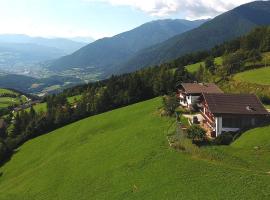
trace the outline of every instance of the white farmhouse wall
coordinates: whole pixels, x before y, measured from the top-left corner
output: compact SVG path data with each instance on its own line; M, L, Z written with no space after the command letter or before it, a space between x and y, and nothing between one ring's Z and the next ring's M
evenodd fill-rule
M216 117L215 119L215 123L216 127L215 128L216 132L216 136L220 135L222 132L222 117Z

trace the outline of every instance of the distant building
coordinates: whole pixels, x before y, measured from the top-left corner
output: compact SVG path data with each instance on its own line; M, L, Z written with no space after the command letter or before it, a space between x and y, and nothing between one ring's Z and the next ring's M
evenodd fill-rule
M208 93L210 94L215 93L213 94L217 93L219 94L224 92L216 85L212 83L182 83L178 89L177 93L177 97L179 98L180 105L182 105L184 107L191 108L198 103L198 102L200 98L203 93Z
M263 124L268 121L269 114L257 96L250 94L227 94L219 93L215 94L211 93L203 93L201 99L200 107L202 115L204 119L204 123L211 131L213 137L217 136L224 132L234 132L238 131L242 129L256 127Z

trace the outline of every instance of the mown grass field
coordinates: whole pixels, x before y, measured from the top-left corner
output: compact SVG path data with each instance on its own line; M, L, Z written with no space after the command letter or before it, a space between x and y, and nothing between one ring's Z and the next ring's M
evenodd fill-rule
M237 80L245 82L254 83L264 85L270 85L270 66L268 67L267 67L256 69L250 70L236 74L234 77L235 80Z
M160 98L151 100L82 120L25 143L12 158L9 162L0 168L1 175L0 180L0 199L7 200L48 200L60 199L67 200L110 199L187 199L270 199L270 175L266 173L270 170L269 154L270 127L259 129L255 129L242 136L239 140L229 147L208 147L204 149L209 155L213 154L215 159L206 159L173 150L168 147L166 136L168 128L174 120L159 117L157 109L161 104ZM257 151L253 150L255 145L261 148ZM247 151L253 153L246 158ZM255 163L255 167L249 167Z

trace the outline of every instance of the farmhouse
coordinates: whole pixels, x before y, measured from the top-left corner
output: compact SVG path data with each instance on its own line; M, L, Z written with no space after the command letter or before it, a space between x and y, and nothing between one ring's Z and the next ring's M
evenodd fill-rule
M219 87L212 83L182 83L179 88L177 93L177 97L179 98L180 105L182 105L184 107L191 108L198 103L198 101L203 93L210 93L208 94L215 93L223 93L223 92Z
M260 101L255 95L249 94L221 94L223 93L215 94L203 93L201 98L201 102L199 105L201 113L204 119L203 122L209 128L211 132L213 137L219 136L222 132L234 132L238 131L242 129L255 127L267 122L269 114L268 112Z

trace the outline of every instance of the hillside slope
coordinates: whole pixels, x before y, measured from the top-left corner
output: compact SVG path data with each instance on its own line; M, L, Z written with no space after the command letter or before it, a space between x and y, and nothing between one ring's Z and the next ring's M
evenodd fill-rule
M225 13L205 23L197 28L169 39L161 43L140 51L128 61L120 66L119 73L135 70L142 67L158 64L171 60L188 53L196 51L209 49L222 42L227 41L247 33L256 26L265 25L270 25L270 1L256 1L251 3L243 5Z
M205 20L194 21L180 20L160 20L156 21L153 21L142 25L130 31L122 33L113 37L109 38L104 38L96 41L84 47L72 54L61 58L52 63L50 67L51 70L62 71L71 68L77 67L84 68L91 67L95 69L106 71L111 70L116 65L123 62L133 55L138 51L142 49L164 41L171 37L184 32L192 29L202 24Z
M67 200L106 199L197 199L203 197L210 199L269 199L270 193L270 176L265 173L234 167L228 163L225 165L190 157L189 155L169 149L166 137L166 132L172 121L165 118L160 118L157 113L157 108L162 104L159 98L130 106L85 119L57 130L51 133L32 140L23 145L7 164L0 168L1 173L0 182L0 199L7 200L19 199L23 200L40 199L44 200L63 199Z

